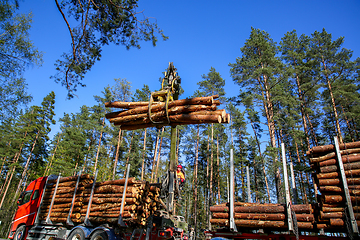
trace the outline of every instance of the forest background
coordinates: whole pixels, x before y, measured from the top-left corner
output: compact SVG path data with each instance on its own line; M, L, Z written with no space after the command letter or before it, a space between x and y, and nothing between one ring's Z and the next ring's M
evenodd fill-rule
M72 9L71 1L60 2L59 6L72 29L73 39L56 1L3 1L0 8L1 34L1 77L0 208L2 219L1 232L5 233L20 193L29 182L44 175L53 174L71 175L80 170L91 173L98 169L101 180L123 177L125 165L131 163L131 176L155 182L166 170L170 143L168 128L127 131L120 131L103 118L106 110L103 103L110 100L147 101L150 92L160 89L160 81L169 61L173 62L181 78L184 91L180 98L220 94L223 105L232 116L232 123L228 125L198 125L178 128L178 160L186 169L187 180L182 203L177 209L197 231L197 235L201 237L201 230L209 227L208 206L227 200L227 189L229 149L234 148L236 185L235 194L238 201L246 201L246 183L251 180L252 202L283 202L283 193L279 145L285 143L289 162L293 162L298 192L295 197L299 203L314 202L316 194L305 152L313 146L332 143L334 135L344 142L359 140L359 35L358 30L360 4L356 1L306 1L287 3L280 1L229 2L221 5L214 1L197 1L191 4L159 1L147 2L142 0L135 9L136 1L111 1L126 6L121 18L133 20L118 26L116 15L107 16L110 22L92 20L99 25L87 25L83 15L72 17L67 15ZM245 165L250 167L251 179L245 179ZM109 1L104 0L96 2L110 8ZM82 1L84 10L89 1ZM19 13L25 13L23 17L15 17ZM114 25L118 32L108 27ZM8 3L16 7L7 8Z

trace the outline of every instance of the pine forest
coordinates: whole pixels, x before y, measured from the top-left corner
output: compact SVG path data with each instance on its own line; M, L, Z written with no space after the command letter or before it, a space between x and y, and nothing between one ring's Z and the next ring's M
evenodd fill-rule
M234 150L235 178L235 201L248 202L247 186L250 182L251 201L255 203L285 203L280 144L284 142L288 163L293 165L296 187L292 197L300 204L317 202L317 186L313 184L313 172L306 152L315 146L333 144L334 135L338 137L340 143L359 141L360 121L360 59L353 59L351 50L343 47L345 38L334 39L325 29L308 35L298 35L296 31L287 32L277 44L266 31L252 28L236 59L228 64L232 79L225 79L212 67L197 80L198 89L182 89L191 97L201 97L219 95L221 106L232 117L229 124L215 123L177 126L176 161L185 168L186 180L181 199L176 206L176 213L185 217L188 224L194 227L199 238L203 238L202 231L210 227L210 206L228 201L229 159L230 149ZM76 112L55 116L55 92L50 92L39 106L32 106L29 100L26 108L2 98L0 152L0 188L1 234L7 232L19 195L30 182L40 177L50 175L73 176L80 171L93 175L98 170L98 181L119 179L124 177L126 166L130 165L130 177L151 182L160 182L167 170L170 147L170 127L123 130L106 119L105 114L116 110L104 107L106 102L117 101L131 102L138 101L149 101L150 93L159 89L151 89L145 83L141 89L131 90L133 80L114 79L114 84L105 88L94 98L98 104L92 106L84 105ZM228 96L224 89L226 81L233 81L238 89L238 95ZM55 124L59 127L57 132L49 135ZM246 166L250 171L250 179L246 174ZM185 69L178 69L180 77ZM159 71L159 79L164 76Z

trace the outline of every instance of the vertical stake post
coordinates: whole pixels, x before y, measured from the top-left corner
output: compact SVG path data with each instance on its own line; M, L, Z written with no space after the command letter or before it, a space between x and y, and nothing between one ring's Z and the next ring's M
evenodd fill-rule
M359 233L357 222L355 218L352 204L351 200L348 186L343 164L339 145L338 139L335 135L334 140L335 146L338 163L341 177L343 185L346 202L350 218L352 230L354 235L358 235Z
M230 219L230 230L236 232L237 232L237 229L235 224L234 215L234 173L233 154L233 149L230 149L230 203L229 201L230 207L229 205L230 211L230 215L229 213Z
M247 190L248 202L250 203L252 202L251 195L251 188L250 175L249 166L246 166L247 182Z
M294 230L292 218L291 208L291 204L290 195L288 178L287 167L287 163L286 159L285 148L284 143L281 143L282 157L283 168L283 172L285 188L286 207L287 211L287 215L288 229L289 231L293 231Z

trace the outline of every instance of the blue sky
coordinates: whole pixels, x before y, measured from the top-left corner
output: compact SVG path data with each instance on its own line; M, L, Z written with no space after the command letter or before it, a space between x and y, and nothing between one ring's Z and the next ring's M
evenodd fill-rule
M299 35L303 34L310 35L315 31L320 31L324 28L335 39L341 36L346 37L343 47L353 50L353 59L360 57L360 35L359 31L360 19L360 0L341 0L336 1L328 0L279 1L275 0L239 0L211 1L197 0L189 1L139 0L138 12L143 11L146 16L156 18L158 25L170 39L166 41L159 40L155 48L150 42L143 42L141 49L133 49L127 50L122 46L109 45L103 49L102 58L85 77L84 82L88 87L78 89L77 93L78 97L71 100L66 100L66 90L60 84L56 84L49 76L56 74L54 64L61 54L69 50L71 40L65 24L55 5L55 1L47 0L25 0L20 2L20 12L33 12L33 23L30 37L33 42L44 55L44 64L40 67L29 68L24 75L28 83L28 91L34 98L32 104L40 104L42 100L49 92L54 91L56 95L56 121L65 113L79 112L81 105L91 106L95 104L93 95L101 95L101 91L108 85L114 85L114 78L125 78L132 83L132 92L148 83L150 90L157 90L160 86L158 81L169 62L173 62L182 80L182 86L186 92L179 98L184 98L193 94L198 89L197 82L202 80L201 76L208 73L211 67L215 68L226 81L225 89L228 97L237 95L239 87L233 84L230 74L229 63L234 63L237 57L241 55L240 49L249 37L251 26L268 32L273 40L279 43L286 32L296 30Z

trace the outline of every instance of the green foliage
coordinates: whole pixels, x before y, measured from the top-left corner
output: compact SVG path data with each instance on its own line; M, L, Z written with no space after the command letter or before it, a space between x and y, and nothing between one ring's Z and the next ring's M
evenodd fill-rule
M23 72L30 66L35 65L41 65L42 61L42 55L34 46L29 37L29 32L32 21L32 17L31 13L27 14L16 14L16 5L17 1L3 0L0 3L0 121L3 121L9 117L21 107L29 103L32 98L26 91L27 85L24 78L22 76Z
M140 48L140 41L151 41L155 47L159 35L166 41L167 38L158 26L156 22L136 11L138 5L136 0L132 1L122 0L108 0L86 1L62 0L60 3L56 0L57 5L69 29L71 37L71 47L72 51L63 54L61 59L57 60L56 65L57 74L51 78L65 86L68 92L68 97L72 98L79 86L84 87L83 80L87 72L91 69L95 62L101 60L101 56L102 47L111 43L124 46L129 50L131 47ZM76 28L71 28L69 24L72 20L80 24ZM67 17L64 12L68 13Z

